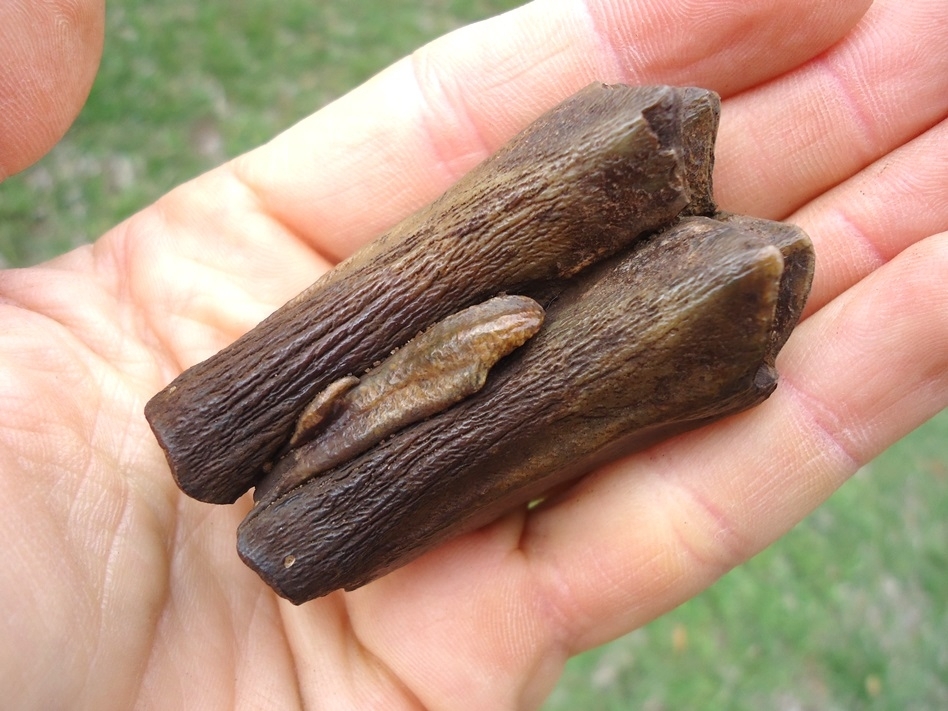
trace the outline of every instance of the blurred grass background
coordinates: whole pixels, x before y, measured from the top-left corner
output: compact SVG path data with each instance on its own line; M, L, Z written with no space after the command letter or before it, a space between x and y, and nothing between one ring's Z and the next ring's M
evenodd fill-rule
M643 629L572 660L545 710L585 709L787 709L948 709L948 413L943 413L871 463L829 501L775 546L730 574L704 594ZM273 136L432 37L520 4L511 0L367 0L359 3L246 0L169 1L113 0L109 3L105 57L87 106L63 142L36 166L0 185L0 266L32 264L88 241L177 184Z

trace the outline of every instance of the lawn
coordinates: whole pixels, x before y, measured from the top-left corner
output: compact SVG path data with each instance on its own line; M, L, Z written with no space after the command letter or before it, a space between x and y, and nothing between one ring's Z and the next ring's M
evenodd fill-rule
M948 413L943 413L871 463L829 501L781 541L695 599L647 627L573 660L544 709L948 709L948 444ZM0 185L0 265L32 264L87 241L177 184L257 144L315 110L428 39L518 4L499 0L373 0L357 3L248 0L150 3L133 0L109 2L106 57L89 102L68 137L38 165Z

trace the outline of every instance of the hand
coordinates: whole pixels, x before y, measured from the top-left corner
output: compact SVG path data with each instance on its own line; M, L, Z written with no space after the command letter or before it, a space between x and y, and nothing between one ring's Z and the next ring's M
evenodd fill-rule
M943 42L948 10L943 0L883 1L866 11L866 1L718 2L704 16L668 20L689 5L609 2L534 4L435 42L264 146L174 191L95 243L37 268L0 276L0 469L6 477L0 498L0 526L7 549L0 577L2 686L13 707L272 707L501 709L536 706L551 689L567 656L627 632L688 599L787 531L867 460L948 404L948 200L948 49ZM581 481L554 505L516 514L447 544L370 586L296 607L276 598L236 557L233 536L250 502L215 508L180 494L141 413L145 401L177 373L230 342L345 256L439 193L543 110L591 81L697 84L718 90L724 99L715 188L722 209L797 222L813 237L817 251L817 277L806 316L778 360L782 381L773 397L758 408L610 465Z

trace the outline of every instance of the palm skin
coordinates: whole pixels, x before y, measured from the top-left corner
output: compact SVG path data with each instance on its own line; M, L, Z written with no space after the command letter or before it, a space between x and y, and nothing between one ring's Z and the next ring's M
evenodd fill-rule
M634 629L684 601L785 533L866 461L948 403L948 147L948 6L938 0L911 3L813 0L703 3L701 19L688 4L537 2L437 41L262 147L172 192L89 246L35 268L0 274L0 526L7 551L1 573L0 682L15 708L532 708L549 692L568 656ZM543 508L509 516L353 593L337 593L297 608L279 599L238 561L233 533L251 502L220 508L190 500L177 490L141 412L146 400L180 371L225 346L348 254L439 193L543 110L592 80L700 85L716 89L724 99L715 178L717 200L723 209L796 222L812 236L817 250L817 276L805 319L778 360L782 384L763 406L604 467ZM29 148L0 154L10 173L56 137L26 132Z

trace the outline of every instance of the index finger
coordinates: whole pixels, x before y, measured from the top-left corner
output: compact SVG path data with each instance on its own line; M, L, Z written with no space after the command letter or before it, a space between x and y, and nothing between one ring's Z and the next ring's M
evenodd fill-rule
M823 50L851 28L868 7L865 0L832 3L821 0L798 0L794 2L722 0L707 4L704 17L698 19L688 3L535 2L501 16L458 30L423 48L235 164L236 174L258 194L263 209L330 259L341 259L407 214L431 200L540 113L593 80L606 82L692 84L714 89L726 96L779 74Z

